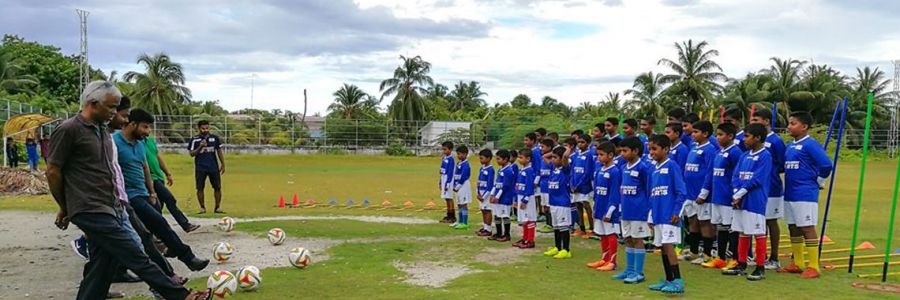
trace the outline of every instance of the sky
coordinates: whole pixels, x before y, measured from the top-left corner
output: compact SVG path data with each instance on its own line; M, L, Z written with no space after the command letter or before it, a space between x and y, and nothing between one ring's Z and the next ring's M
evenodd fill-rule
M139 54L165 52L182 65L195 100L217 100L229 111L251 106L251 87L254 108L303 111L303 89L308 91L308 114L326 113L334 92L344 83L357 85L369 94L380 96L379 82L391 75L400 62L399 55L420 56L432 64L432 79L451 88L460 81L479 81L489 104L508 102L518 94L527 94L535 102L547 94L569 105L602 101L609 92L621 92L630 87L638 74L649 71L668 73L658 60L676 57L675 43L689 40L704 41L721 54L715 58L729 77L738 77L771 66L770 57L794 58L832 66L852 76L857 67L873 66L893 75L891 60L900 59L900 1L884 0L839 1L835 0L757 1L719 0L616 0L594 1L564 0L242 0L234 1L206 0L184 1L166 0L118 1L0 0L0 32L60 47L66 55L79 52L79 24L75 9L89 10L88 25L89 61L104 71L143 71L135 61ZM391 98L385 98L381 106L389 104Z

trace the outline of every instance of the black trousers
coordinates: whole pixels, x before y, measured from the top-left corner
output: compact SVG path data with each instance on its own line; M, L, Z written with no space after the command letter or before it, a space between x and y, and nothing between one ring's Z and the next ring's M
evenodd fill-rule
M166 275L173 276L174 272L173 268L155 246L152 234L147 229L141 220L137 215L130 203L124 204L132 226L138 234L145 252L151 260L161 268ZM124 273L124 265L122 270Z
M183 299L189 295L189 291L176 283L168 276L142 251L140 246L132 237L130 233L119 224L119 220L115 216L102 213L79 213L70 220L83 231L88 239L90 258L89 262L85 264L83 276L76 299L92 300L97 299L105 299L120 264L131 270L151 287L167 299Z
M155 207L149 203L149 198L145 196L140 196L128 199L135 212L145 226L151 233L157 237L183 262L187 262L195 258L189 246L183 243L165 219Z
M161 212L165 206L178 224L186 231L190 224L188 218L184 214L177 206L177 201L173 194L168 189L165 185L164 181L160 180L153 180L154 188L158 196L159 202L160 205L156 208Z

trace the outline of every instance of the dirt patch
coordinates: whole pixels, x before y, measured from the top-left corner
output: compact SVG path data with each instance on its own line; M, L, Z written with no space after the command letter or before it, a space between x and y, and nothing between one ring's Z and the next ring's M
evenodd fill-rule
M375 223L389 223L412 224L432 224L437 222L431 219L412 217L369 216L277 216L275 217L245 218L235 218L236 222L280 221L301 220L337 220L341 219L352 220ZM218 222L219 219L197 218L198 224L205 225L212 225Z
M408 275L400 279L405 282L413 285L437 288L442 287L451 281L461 276L481 272L481 271L471 269L465 265L445 262L419 261L421 262L407 263L395 262L394 266L399 270L404 272Z
M513 263L524 262L525 260L522 256L528 253L535 253L531 250L526 250L510 247L508 248L487 248L475 256L475 261L489 264L494 266Z
M42 172L32 172L26 169L16 168L0 167L0 196L19 195L39 195L49 193L49 187L46 178Z

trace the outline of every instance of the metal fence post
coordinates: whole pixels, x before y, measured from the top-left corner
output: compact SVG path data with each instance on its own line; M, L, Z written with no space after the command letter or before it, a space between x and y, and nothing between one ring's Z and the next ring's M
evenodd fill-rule
M295 119L295 115L291 113L290 120L290 134L291 142L290 140L291 151L292 155L295 151Z
M224 128L223 132L224 140L225 143L228 143L229 138L228 135L228 129L229 131L228 124L228 117L227 115L222 119L224 119L223 124L224 124Z
M355 145L357 149L359 146L359 120L356 120L355 123Z
M262 135L261 126L261 116L258 115L257 118L258 123L257 126L258 141L258 145L262 145L261 140Z
M326 117L324 121L323 130L322 128L324 141L323 143L323 147L327 149L328 135L327 126L327 122L328 118Z
M193 123L194 125L193 119L193 115L190 115L189 118L189 122L190 124L188 125L189 129L189 135L188 139L191 139L189 138L193 137Z

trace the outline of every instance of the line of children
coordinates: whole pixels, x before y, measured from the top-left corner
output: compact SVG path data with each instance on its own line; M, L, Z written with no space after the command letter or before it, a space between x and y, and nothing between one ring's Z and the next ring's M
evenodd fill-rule
M593 213L594 223L593 231L600 239L602 257L596 261L587 264L587 267L602 271L616 271L617 265L616 261L618 248L619 218L619 212L620 198L619 191L621 184L621 172L614 159L617 151L616 146L613 142L608 141L599 144L596 148L597 166L593 176L594 196L594 209Z

